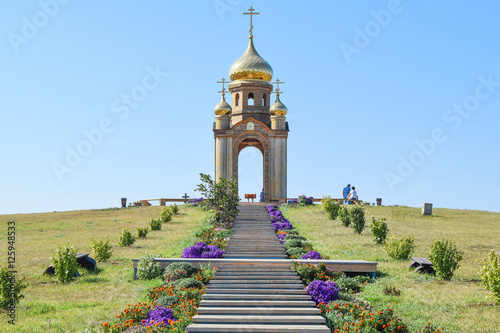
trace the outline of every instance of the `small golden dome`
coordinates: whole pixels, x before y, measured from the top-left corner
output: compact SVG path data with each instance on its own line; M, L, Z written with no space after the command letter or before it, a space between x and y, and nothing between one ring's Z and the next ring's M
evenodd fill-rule
M270 82L272 80L273 72L272 67L259 55L254 46L253 42L253 38L250 38L249 44L247 49L243 55L235 62L231 65L229 72L231 82L232 81L248 79L258 80L262 80Z
M287 113L287 107L280 101L279 96L278 94L275 102L271 105L269 110L272 115L281 116L285 116Z
M214 109L214 113L217 115L223 115L230 114L232 111L232 109L230 105L226 102L224 97L222 97L221 101L218 103Z

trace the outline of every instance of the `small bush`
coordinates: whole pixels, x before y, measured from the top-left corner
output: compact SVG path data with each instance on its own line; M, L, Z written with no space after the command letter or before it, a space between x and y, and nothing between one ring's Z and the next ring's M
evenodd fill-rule
M292 247L286 250L287 255L291 257L297 255L301 255L305 253L304 249L303 249L299 247Z
M292 248L293 247L302 248L303 245L301 240L297 239L289 239L291 240L287 240L283 245L285 248L286 249Z
M335 201L330 198L329 196L325 196L322 200L323 208L326 214L329 218L329 219L334 220L338 217L339 211L341 206Z
M387 223L385 218L377 219L376 219L372 216L371 230L375 243L379 244L383 244L386 238L389 231L388 228Z
M456 249L455 245L451 241L442 239L434 242L431 246L429 255L429 259L432 263L438 277L445 280L451 280L455 270L460 267L459 262L463 259L461 252Z
M146 254L140 258L137 267L137 275L138 279L151 280L159 277L162 275L162 271L158 263L154 263L155 256L151 254Z
M179 297L175 296L161 296L154 302L158 305L162 305L164 307L168 307L172 308L174 304L178 303L179 301Z
M386 295L395 296L399 296L401 295L401 291L395 287L394 286L386 285L384 288L383 293Z
M312 205L314 204L313 199L312 197L307 197L304 195L300 195L297 200L298 206L303 207L303 206Z
M118 244L120 245L118 246L126 247L131 245L135 242L135 238L127 228L123 229L122 233L119 238Z
M183 279L176 280L169 283L169 286L174 286L180 288L198 288L202 286L203 285L202 282L199 281L194 278L181 278Z
M303 241L308 240L305 237L293 234L289 234L285 236L284 240L286 241L295 239L298 240Z
M168 207L164 207L164 208L160 214L160 220L165 223L167 223L171 221L173 217L174 213L173 215L172 209L171 209Z
M358 233L359 234L361 234L365 227L365 221L364 212L363 208L359 207L353 207L350 212L352 224L354 231Z
M351 223L351 218L349 210L344 206L341 206L339 210L339 214L338 215L342 223L345 227L349 227Z
M152 217L149 223L149 226L151 230L161 230L162 224L162 220L160 219L154 219Z
M187 276L190 277L195 274L199 272L198 268L192 264L187 262L176 262L167 266L165 270L165 274L173 274L177 271L182 271L186 272Z
M414 244L415 240L412 235L407 236L403 236L399 237L394 235L387 238L384 244L384 247L388 255L393 259L402 261L404 260L408 260L411 256L414 250L415 246Z
M112 247L109 243L109 238L106 236L104 240L100 239L92 239L91 244L91 246L93 250L93 256L96 261L103 262L108 260L112 255Z
M148 226L142 228L138 227L137 230L137 237L140 238L146 238L149 230Z
M370 278L363 276L359 275L361 276L351 277L341 277L338 279L336 281L340 289L340 291L347 293L357 293L361 291L362 287L370 281Z
M174 204L170 206L170 208L172 212L174 215L178 215L179 213L179 208L177 204L175 202Z
M27 284L23 283L24 277L20 279L15 279L13 275L11 275L16 273L11 272L7 265L0 267L0 309L6 310L18 304L21 298L25 296L21 294L22 290L26 288Z
M483 266L481 270L481 277L483 285L486 290L490 290L494 294L490 297L496 302L500 303L500 259L492 249L487 258L482 261Z
M64 283L62 284L68 283L74 280L78 271L78 266L76 258L77 253L77 249L72 246L70 247L69 245L63 246L58 245L56 250L53 254L52 261L52 265L55 271L55 275L59 282Z
M314 280L328 280L337 279L345 275L343 272L335 272L328 269L324 263L318 263L317 265L311 264L306 264L295 261L292 264L292 268L296 271L299 276L304 284L307 285Z

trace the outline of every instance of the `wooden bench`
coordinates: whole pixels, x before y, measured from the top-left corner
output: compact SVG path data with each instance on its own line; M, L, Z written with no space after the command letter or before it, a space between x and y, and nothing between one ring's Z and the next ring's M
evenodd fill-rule
M341 205L342 205L344 201L353 202L353 203L358 205L363 203L363 201L358 199L359 200L339 199L331 199ZM274 201L278 201L280 205L281 204L285 204L294 199L292 198L276 198L272 200ZM313 202L321 202L322 200L322 198L313 198Z
M412 257L413 261L409 264L408 269L414 268L413 272L416 273L425 273L435 275L435 271L433 267L433 264L427 258L419 257Z
M247 199L247 202L250 202L250 199L252 199L252 204L254 201L255 198L256 200L256 194L245 194L245 199Z
M159 264L160 268L164 269L170 264L176 262L188 262L198 267L207 266L221 268L225 267L246 266L251 266L256 268L285 267L291 269L291 265L294 261L307 264L313 264L324 263L326 267L334 271L339 271L352 274L370 274L374 279L376 275L378 263L364 260L336 260L314 259L247 259L213 258L155 258L154 262ZM137 279L137 268L139 259L133 259L134 279Z

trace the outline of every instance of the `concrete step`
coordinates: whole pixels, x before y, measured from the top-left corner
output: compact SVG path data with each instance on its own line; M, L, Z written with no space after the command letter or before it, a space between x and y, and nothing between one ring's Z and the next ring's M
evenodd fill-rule
M241 315L239 314L248 315L298 315L296 314L305 315L320 315L321 313L320 309L313 307L231 307L210 307L204 306L196 310L199 315Z
M246 307L262 307L266 308L273 307L289 307L298 308L311 307L315 308L316 302L309 300L207 300L203 299L200 303L200 307Z
M235 288L233 285L232 288L211 288L209 284L205 290L206 294L224 294L222 293L229 294L267 294L290 295L307 295L307 291L303 289L275 289L259 288L245 289Z
M240 280L252 278L254 280L264 280L272 278L273 280L277 280L284 281L293 280L297 281L300 280L300 277L296 275L280 276L276 276L272 274L268 275L251 275L251 276L243 274L238 276L232 275L220 275L218 274L212 278L211 282L219 281L234 280Z
M289 325L285 324L281 325L267 325L245 324L192 324L187 328L187 332L202 332L206 333L227 332L246 332L289 333L330 333L330 330L324 325Z
M208 290L219 289L239 289L237 288L244 289L273 289L277 290L290 289L304 288L304 285L301 283L247 283L222 284L214 284L210 283L207 287Z
M234 323L238 324L247 323L258 324L262 323L277 324L324 324L326 319L318 315L274 315L270 316L262 315L196 315L192 318L194 323Z
M276 301L310 301L310 296L306 294L291 294L289 295L283 294L235 294L213 293L208 294L202 294L202 300L234 300L249 301L253 300Z
M281 284L279 283L286 284L296 284L300 283L300 280L294 279L281 279L283 280L277 279L269 279L269 277L265 277L267 278L259 279L243 279L225 280L227 279L217 280L213 279L210 281L210 285L229 284Z

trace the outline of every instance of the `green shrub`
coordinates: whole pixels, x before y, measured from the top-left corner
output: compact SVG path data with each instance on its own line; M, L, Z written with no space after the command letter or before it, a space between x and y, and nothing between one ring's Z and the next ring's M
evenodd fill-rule
M432 263L438 277L445 280L451 280L455 270L460 267L459 263L463 258L461 252L456 249L455 245L451 241L442 239L434 242L430 248L429 259Z
M301 240L297 239L292 239L288 240L282 245L286 248L284 249L290 249L288 248L295 247L302 248L303 245Z
M201 182L195 191L201 192L205 200L208 209L215 211L215 221L220 224L230 226L235 220L239 212L238 206L240 199L238 195L238 181L233 177L229 180L222 178L216 180L212 180L210 175L200 173Z
M304 285L308 285L310 281L317 280L321 280L325 281L340 278L338 277L344 276L344 272L335 272L328 269L324 263L318 263L317 265L313 264L306 264L295 261L292 263L292 267L297 273L300 277Z
M154 302L158 305L162 305L164 307L168 307L172 308L174 304L178 303L179 301L179 297L175 296L161 296Z
M415 240L412 235L407 236L403 236L399 237L394 235L387 238L384 244L384 247L388 255L393 259L402 261L404 260L408 260L411 256L414 250L415 245L414 244Z
M77 249L69 245L63 246L58 245L56 250L53 254L52 261L52 265L54 269L56 278L63 284L68 283L74 280L78 271L78 266L76 258L77 253Z
M171 221L173 217L173 213L171 209L168 207L164 207L161 213L160 214L160 218L159 218L161 222L167 223Z
M370 277L363 276L359 275L361 276L349 277L342 277L338 278L335 282L336 282L341 292L350 293L356 293L360 292L362 287L370 281Z
M383 244L386 238L389 231L388 228L387 223L385 218L376 219L372 216L371 230L375 243L379 244Z
M289 234L285 236L284 240L286 241L294 239L302 241L308 240L305 237L293 234Z
M131 245L135 242L135 238L127 228L123 229L122 233L119 238L118 244L120 245L118 246L126 247Z
M93 250L93 256L96 261L103 262L108 260L112 255L112 247L109 243L109 238L106 236L104 240L100 239L92 239L91 244L91 246Z
M173 214L175 215L179 214L179 208L177 204L175 202L174 204L170 206L170 208Z
M177 271L184 271L187 273L187 277L190 277L195 274L199 272L198 268L192 264L187 262L174 262L166 267L165 272L166 275L175 273Z
M351 218L349 210L344 206L341 206L339 210L339 211L338 215L342 223L345 227L349 227L349 226L351 223Z
M24 277L20 279L15 279L14 273L6 265L1 267L0 268L0 309L6 310L18 304L21 298L25 296L21 294L22 290L26 288L27 284L23 283Z
M305 253L304 249L303 249L300 247L292 247L286 250L287 255L291 257L296 255L303 254Z
M137 267L137 275L138 279L151 280L159 277L162 275L162 271L158 263L154 262L155 256L151 254L146 253L145 255L140 258Z
M149 230L148 226L142 228L138 227L137 230L137 234L138 238L146 238Z
M330 198L330 196L324 196L322 200L323 208L326 214L329 218L329 219L334 220L338 217L339 211L341 206L335 201Z
M154 219L152 217L149 223L149 226L151 230L161 230L162 224L162 220L160 219Z
M363 208L359 207L353 207L350 212L352 224L354 231L358 233L359 234L361 234L365 227L365 221L364 212Z
M202 286L202 282L199 281L194 278L181 278L181 279L173 281L169 283L169 286L174 286L180 288L198 288Z
M500 303L500 259L492 249L487 258L482 261L483 266L481 270L481 277L483 285L486 290L490 290L494 294L490 297L496 302Z

